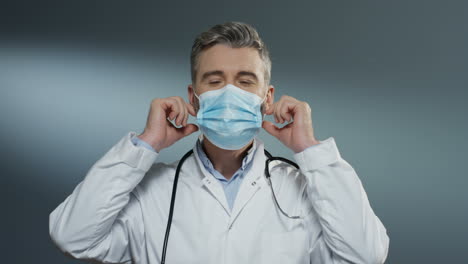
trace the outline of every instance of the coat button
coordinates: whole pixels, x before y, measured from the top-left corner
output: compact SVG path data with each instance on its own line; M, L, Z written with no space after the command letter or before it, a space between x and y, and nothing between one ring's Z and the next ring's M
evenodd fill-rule
M256 184L255 180L254 182L251 183L252 186L255 186Z

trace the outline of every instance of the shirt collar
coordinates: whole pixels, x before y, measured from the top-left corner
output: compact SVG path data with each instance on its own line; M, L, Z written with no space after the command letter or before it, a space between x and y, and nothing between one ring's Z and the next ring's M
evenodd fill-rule
M212 163L208 157L203 149L202 144L203 138L204 140L203 134L200 134L197 140L196 145L196 149L201 161L205 167L214 170L214 167ZM256 138L254 138L252 146L251 146L247 152L247 154L243 159L241 167L241 169L246 169L246 168L251 162L258 144Z

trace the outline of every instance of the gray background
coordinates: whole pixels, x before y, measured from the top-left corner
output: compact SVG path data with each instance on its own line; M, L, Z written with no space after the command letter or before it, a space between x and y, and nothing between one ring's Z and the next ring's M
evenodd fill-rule
M387 263L462 263L465 258L468 216L466 158L468 126L466 121L468 77L468 5L466 1L358 1L258 2L228 1L174 3L115 1L29 1L3 2L0 8L0 95L2 190L3 201L2 226L3 261L7 263L80 263L65 256L51 243L48 233L48 217L50 212L69 195L95 161L129 131L141 132L145 124L150 102L153 98L177 95L187 98L186 87L190 83L189 54L193 39L200 32L215 24L231 20L247 22L255 26L270 49L273 63L272 82L276 88L276 99L285 94L307 101L311 105L316 136L320 141L333 135L343 158L354 167L363 183L372 207L387 228L390 238L390 249ZM196 135L191 135L162 152L159 161L174 161L193 145ZM260 135L272 153L291 158L293 153L263 131Z

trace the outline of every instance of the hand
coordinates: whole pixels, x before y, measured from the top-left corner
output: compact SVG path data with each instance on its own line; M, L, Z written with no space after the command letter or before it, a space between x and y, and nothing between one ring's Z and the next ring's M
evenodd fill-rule
M196 116L196 113L192 105L184 101L184 99L178 96L171 96L173 97L161 98L157 98L152 100L146 126L142 134L138 135L138 137L148 143L158 152L174 143L184 137L198 130L197 126L193 124L187 124L188 115ZM178 128L173 125L169 120L175 120L175 126L183 126Z
M315 139L313 130L311 114L311 109L307 102L300 101L290 96L282 96L279 101L275 102L265 112L266 115L274 115L276 123L283 123L288 120L290 123L281 128L278 127L270 121L263 121L262 127L270 134L277 138L285 145L296 153L300 152L313 145L321 143Z

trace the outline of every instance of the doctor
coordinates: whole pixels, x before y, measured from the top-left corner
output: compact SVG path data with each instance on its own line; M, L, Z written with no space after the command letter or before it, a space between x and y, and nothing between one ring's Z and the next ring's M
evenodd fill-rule
M161 263L164 258L166 263L233 263L384 263L388 253L389 239L385 227L373 211L361 182L352 166L341 157L333 137L320 141L315 138L312 124L311 109L308 103L289 96L284 96L274 102L274 88L270 83L271 62L266 47L253 27L245 23L228 22L213 27L196 37L191 55L192 84L188 85L189 103L177 96L152 100L146 126L142 134L130 131L94 164L73 191L50 215L49 224L50 235L57 248L71 257L108 263ZM200 130L200 136L180 167L175 199L172 194L178 161L171 163L156 162L160 152L181 139ZM294 158L299 168L280 160L271 161L265 173L265 162L268 157L263 142L256 136L261 127L294 152ZM277 123L286 124L283 128L262 119L266 115L272 115ZM197 116L197 125L187 123L189 115Z

